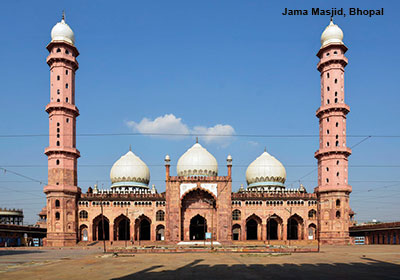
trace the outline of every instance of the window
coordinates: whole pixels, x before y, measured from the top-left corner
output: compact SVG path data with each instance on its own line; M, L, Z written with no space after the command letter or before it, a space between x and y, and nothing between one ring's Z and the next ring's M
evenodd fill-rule
M67 104L69 100L67 96L66 99Z
M329 142L328 141L326 145L327 145L328 148L329 146Z
M327 78L330 78L330 74L328 72L327 74Z
M60 99L57 99L57 102L60 102Z
M79 212L79 219L87 219L88 217L88 212L84 210L83 210Z
M330 132L328 128L327 133L328 135Z
M326 171L328 172L329 171L329 167L326 167Z
M60 90L58 88L57 90L57 94L60 94Z
M241 211L237 209L233 211L232 214L232 220L240 220L241 218Z
M330 54L331 53L327 53L326 56L329 56Z
M327 118L327 122L329 122L329 118Z
M327 177L326 179L326 183L329 183L329 179Z
M55 202L55 206L56 208L60 207L60 201L57 199Z
M65 72L67 76L69 74L69 70L67 70Z
M338 103L338 99L336 98L334 99L335 103Z
M336 139L338 139L338 135L336 135Z
M339 177L339 172L337 172L336 176Z
M341 202L340 199L337 199L336 202L336 207L340 207Z
M337 96L337 92L335 92L335 96Z
M327 90L328 91L330 91L330 87L328 85Z
M57 80L60 80L60 76L58 74L57 76Z
M57 122L57 127L61 125L59 124L61 123Z
M164 221L165 216L165 212L161 210L160 210L156 212L156 221Z
M334 51L334 54L337 54L337 51Z
M60 213L58 212L55 213L55 218L56 220L60 220Z
M337 211L336 214L336 218L340 218L341 214L340 211Z
M69 87L68 83L66 83L65 86L66 89L70 88Z
M309 211L308 214L309 219L315 219L316 217L316 211L313 209Z
M56 144L56 146L60 146L60 141L57 141Z
M330 100L328 98L327 100L327 104L330 104Z
M339 160L337 160L336 164L339 165Z
M59 53L61 52L61 49L59 48L57 48L56 52Z
M335 78L334 83L337 84L337 79L336 80Z
M66 118L66 122L69 123L69 118Z
M56 161L56 165L59 165L60 164L60 160L57 159Z
M60 131L60 128L57 128L57 133L61 132Z
M57 138L60 138L60 134L57 134Z
M336 127L338 127L338 122L336 122Z
M335 141L337 142L335 144L337 148L339 145L339 141Z
M67 54L69 54L69 50L68 49L64 52Z

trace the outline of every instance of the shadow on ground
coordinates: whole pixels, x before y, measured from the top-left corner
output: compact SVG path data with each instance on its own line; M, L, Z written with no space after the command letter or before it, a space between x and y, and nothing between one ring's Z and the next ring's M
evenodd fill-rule
M199 264L204 260L202 259L197 260L187 265L174 270L162 270L163 265L155 265L141 271L117 278L113 278L113 280L147 279L188 279L192 280L199 279L275 279L349 279L353 280L358 279L400 279L400 265L380 261L372 259L365 258L366 263L336 263L328 264L324 263L314 264L302 264L300 265L287 263L282 265L278 264L271 264L231 265L233 266L215 264L211 266Z
M38 250L0 250L0 256L17 255L24 254L28 254L43 253L42 251Z

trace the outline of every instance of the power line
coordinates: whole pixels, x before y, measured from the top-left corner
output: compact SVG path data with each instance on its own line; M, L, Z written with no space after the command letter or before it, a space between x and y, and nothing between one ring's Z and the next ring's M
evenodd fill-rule
M176 133L157 133L123 132L121 133L80 133L76 134L77 137L88 137L111 136L150 136L191 137L211 137L234 137L257 138L314 138L322 136L327 137L337 137L333 135L305 134L214 134L210 134ZM44 137L55 136L52 134L1 134L0 138L16 138L39 137ZM361 135L345 135L349 138L372 138L370 137L379 138L400 138L400 135ZM70 134L62 134L65 136L75 136Z

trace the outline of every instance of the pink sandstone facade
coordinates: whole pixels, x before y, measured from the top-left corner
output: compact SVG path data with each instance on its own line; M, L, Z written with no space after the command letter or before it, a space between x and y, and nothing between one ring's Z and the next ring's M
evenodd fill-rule
M76 147L76 117L80 114L75 104L75 72L78 68L78 51L74 44L73 32L64 19L52 29L52 42L46 47L49 51L47 62L50 67L50 102L45 109L49 115L49 147L44 151L48 158L48 184L44 189L47 199L46 213L48 234L46 242L47 246L67 246L82 242L91 242L102 240L117 243L122 241L137 244L141 242L158 242L172 244L201 241L211 237L213 241L223 244L249 240L285 243L289 240L316 240L320 227L320 238L323 243L342 244L349 242L349 226L350 218L349 195L352 188L348 185L347 159L351 151L346 146L346 118L349 108L344 102L344 69L348 60L343 56L347 49L341 41L340 29L332 23L323 32L324 42L317 55L320 59L318 69L321 73L321 106L316 113L320 121L320 147L315 156L318 160L318 186L313 193L308 193L302 185L297 189L285 188L286 172L282 164L266 151L249 166L246 172L247 188L241 187L238 192L232 192L232 156L227 156L228 173L224 176L218 175L218 165L216 159L197 142L178 159L176 176L172 175L169 155L165 157L166 178L166 191L160 194L153 188L149 188L150 173L145 163L131 151L124 155L114 164L110 174L112 184L109 190L90 189L82 194L77 181L77 160L80 154Z

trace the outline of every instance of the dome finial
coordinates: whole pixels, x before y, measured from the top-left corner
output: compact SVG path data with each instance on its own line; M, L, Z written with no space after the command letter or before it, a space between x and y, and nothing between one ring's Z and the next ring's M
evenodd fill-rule
M198 137L196 137L196 143L198 143Z
M131 143L129 146L129 151L132 151L131 147Z
M65 10L63 10L62 13L62 21L65 21Z
M266 145L264 148L264 152L268 151L266 149Z

